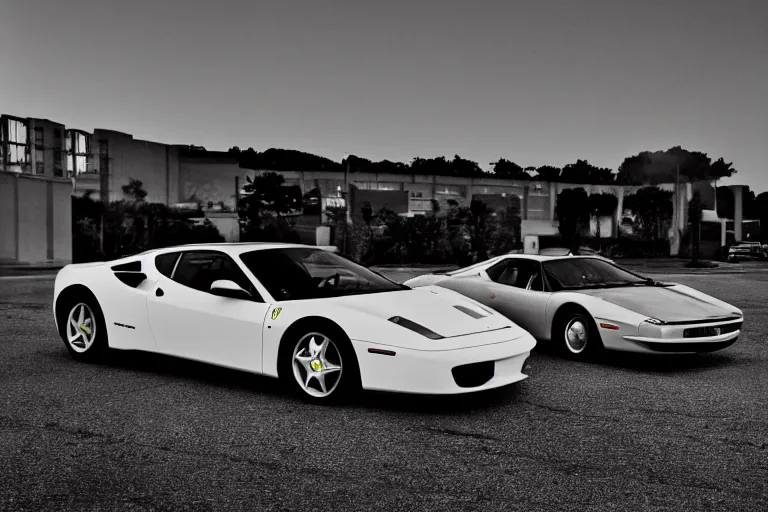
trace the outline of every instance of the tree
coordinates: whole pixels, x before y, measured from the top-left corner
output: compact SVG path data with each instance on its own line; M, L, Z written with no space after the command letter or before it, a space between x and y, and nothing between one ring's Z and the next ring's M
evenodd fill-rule
M537 167L536 171L536 175L534 175L533 179L538 181L555 182L560 181L561 169L556 167L550 166L545 166Z
M755 217L760 220L761 241L764 243L768 243L768 192L763 192L756 196L754 203L754 210L756 214Z
M698 259L700 250L700 231L702 216L702 209L700 192L696 191L693 195L692 199L689 204L689 217L691 224L693 239L693 255L692 262L694 265L698 263Z
M645 236L650 238L655 241L659 238L661 232L664 225L671 220L673 211L672 192L664 191L656 187L646 187L638 190L630 200L628 204L636 214L639 220L641 231Z
M713 163L706 153L686 150L678 145L667 150L651 152L645 151L626 158L620 166L617 181L623 184L636 185L655 185L663 183L676 183L679 175L680 182L709 181L731 176L737 172L732 166L732 163L727 163L721 158Z
M572 189L565 189L558 194L555 209L557 217L559 222L558 229L566 245L574 253L578 253L578 249L580 240L579 231L579 224L584 221L589 219L588 196L586 190L580 187Z
M242 222L245 226L244 241L286 241L295 239L295 235L289 222L285 219L285 215L291 211L291 205L289 200L287 187L284 186L284 176L273 171L252 177L246 177L247 182L244 188L245 195L241 198L239 206L239 215Z
M587 204L590 215L596 217L596 234L599 241L601 240L601 217L612 215L615 211L618 205L618 197L609 193L593 193L588 196Z
M270 148L263 152L257 152L253 148L249 148L240 154L240 159L239 164L241 168L276 171L317 171L321 170L332 171L343 171L342 165L327 158L300 151L283 149Z
M125 195L127 200L134 202L141 202L145 201L147 194L143 187L143 182L137 179L131 178L128 184L121 186L124 195Z
M493 173L495 177L516 180L530 180L531 176L523 168L517 164L508 160L501 158L496 162L492 162L493 168Z
M600 168L591 164L585 160L577 160L576 163L567 165L561 170L560 181L567 183L578 183L601 184L613 183L614 179L614 175L612 170L607 168Z

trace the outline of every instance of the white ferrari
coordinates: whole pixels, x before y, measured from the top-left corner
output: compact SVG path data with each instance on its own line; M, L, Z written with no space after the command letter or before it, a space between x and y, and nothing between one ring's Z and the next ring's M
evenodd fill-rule
M645 353L687 354L720 350L732 345L739 338L744 313L736 307L690 287L673 283L662 283L622 268L610 260L597 256L549 256L526 254L505 254L472 266L443 274L426 274L404 282L411 287L439 287L456 291L502 313L544 343L573 358L587 357L605 349Z
M134 350L159 353L282 379L306 400L318 403L336 402L362 389L424 394L457 394L505 386L526 378L521 369L535 343L532 336L507 318L458 293L433 285L413 290L323 248L290 244L231 243L183 246L153 250L115 261L66 265L56 276L53 307L57 328L69 352L76 360L96 360L108 350Z

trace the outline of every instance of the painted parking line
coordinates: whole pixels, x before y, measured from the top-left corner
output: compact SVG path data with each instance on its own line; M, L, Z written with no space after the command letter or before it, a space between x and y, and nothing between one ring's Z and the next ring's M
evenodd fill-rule
M0 280L40 280L55 279L57 274L40 274L36 275L31 275L9 276L0 276Z

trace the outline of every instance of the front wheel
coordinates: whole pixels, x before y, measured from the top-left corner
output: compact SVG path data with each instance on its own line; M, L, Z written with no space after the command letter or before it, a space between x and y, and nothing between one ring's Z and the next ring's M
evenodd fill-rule
M76 360L86 362L94 362L103 357L108 348L106 327L101 309L95 298L83 295L66 299L62 305L59 320L59 327L60 335L70 355Z
M340 404L353 398L360 390L360 378L358 364L351 344L343 334L330 330L323 332L312 330L293 337L289 342L282 354L282 375L288 385L307 402L320 405Z
M554 327L554 340L560 352L569 358L578 359L585 359L595 355L602 350L603 346L595 327L594 320L578 310L568 310L558 315Z

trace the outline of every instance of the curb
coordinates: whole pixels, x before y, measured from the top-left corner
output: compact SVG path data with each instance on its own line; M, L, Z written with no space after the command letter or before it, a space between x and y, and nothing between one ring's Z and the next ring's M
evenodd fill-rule
M40 280L44 280L55 279L57 274L39 274L35 275L24 275L4 276L0 276L0 281L21 280L33 280L37 279Z

